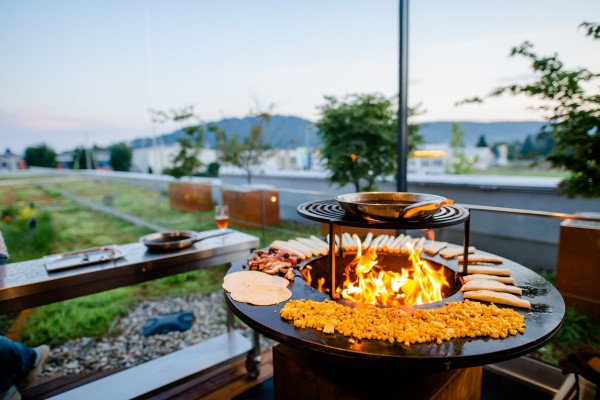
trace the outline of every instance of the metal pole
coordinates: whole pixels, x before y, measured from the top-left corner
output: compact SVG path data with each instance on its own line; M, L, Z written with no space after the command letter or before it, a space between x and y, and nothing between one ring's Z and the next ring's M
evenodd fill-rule
M408 139L408 124L407 120L408 116L408 93L407 89L408 83L408 12L409 0L399 0L399 83L398 106L397 146L397 166L396 171L397 191L402 192L407 192L407 161Z

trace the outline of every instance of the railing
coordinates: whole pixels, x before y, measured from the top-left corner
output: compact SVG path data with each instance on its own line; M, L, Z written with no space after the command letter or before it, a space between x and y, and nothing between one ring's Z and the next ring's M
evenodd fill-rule
M557 262L555 257L558 251L559 239L558 234L560 221L575 221L588 222L593 224L600 223L600 216L567 212L557 212L531 209L467 203L463 200L460 204L472 211L471 235L473 244L487 251L505 256L522 264L552 271L556 271ZM333 198L336 191L305 190L279 187L279 212L282 220L308 224L312 223L297 215L296 208L300 203ZM104 174L100 172L89 173L95 179L112 181L117 183L144 187L158 192L158 201L167 201L159 192L166 190L171 179L152 180L155 176L145 174L127 175L116 173ZM544 195L553 196L551 202L540 202L538 197L525 201L516 199L517 197L538 196L540 191L522 190L511 186L509 192L513 203L532 204L548 207L558 201L551 190L542 190ZM459 200L463 191L468 192L463 199L471 197L469 193L479 190L479 196L498 194L498 188L468 186L470 187L451 187L448 192L454 191L455 195L449 196ZM282 228L278 226L268 226L264 223L254 225L262 231L264 239L267 231L285 234L295 234L293 230ZM462 242L462 232L448 228L441 231L442 239L458 243ZM219 198L224 183L220 181L211 181L213 197ZM544 375L556 377L556 367L551 372L539 373L536 379L543 381ZM600 211L600 207L591 208L595 211ZM81 175L70 173L70 177ZM429 183L422 183L426 187Z

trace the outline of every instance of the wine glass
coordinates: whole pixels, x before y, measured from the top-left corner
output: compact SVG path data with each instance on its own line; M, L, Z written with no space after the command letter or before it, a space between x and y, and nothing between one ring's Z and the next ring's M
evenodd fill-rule
M222 205L220 206L216 206L215 209L215 220L218 227L222 232L224 232L228 226L229 218L228 206L226 205Z

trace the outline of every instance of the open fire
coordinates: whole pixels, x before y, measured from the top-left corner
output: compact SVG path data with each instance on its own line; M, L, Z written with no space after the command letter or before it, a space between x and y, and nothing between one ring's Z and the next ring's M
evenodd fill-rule
M393 306L425 304L439 301L451 294L452 286L447 276L448 272L442 265L433 265L428 261L420 258L421 250L407 242L407 248L405 253L399 256L379 255L374 248L368 248L363 254L362 245L358 236L352 235L357 245L357 254L344 268L343 275L339 281L344 281L341 286L336 287L336 297L359 303L376 305ZM316 276L313 266L306 266L302 273L309 286L313 284L313 279L317 278L314 287L321 292L329 292L325 277L325 270L320 278Z

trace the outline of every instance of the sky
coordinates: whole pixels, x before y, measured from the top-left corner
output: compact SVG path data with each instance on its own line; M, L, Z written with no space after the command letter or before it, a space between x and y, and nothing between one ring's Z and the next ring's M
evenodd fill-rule
M104 145L169 132L179 127L171 123L152 125L148 109L166 110L193 105L204 122L248 115L253 108L273 106L274 113L317 120L326 95L341 97L354 93L380 93L390 97L398 94L398 0L306 0L300 1L244 0L125 0L4 0L0 2L0 152L7 148L19 154L27 147L45 143L57 151L93 144ZM532 100L511 97L492 99L481 105L454 106L461 99L484 94L501 85L529 82L535 79L525 59L508 56L511 48L529 40L539 54L550 55L556 52L568 67L584 67L600 72L600 42L589 39L578 26L582 21L600 21L600 1L596 0L483 0L412 0L409 7L409 104L426 111L414 121L498 121L541 120L543 115L531 110Z

